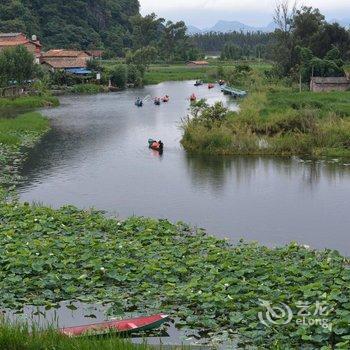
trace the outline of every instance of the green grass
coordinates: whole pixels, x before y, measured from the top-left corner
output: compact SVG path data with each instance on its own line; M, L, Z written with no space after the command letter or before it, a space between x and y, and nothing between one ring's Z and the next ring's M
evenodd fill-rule
M248 63L254 70L262 72L272 66L268 63L262 62L254 62L228 61L210 60L208 66L204 67L190 67L184 64L174 64L152 65L146 73L145 76L145 84L157 84L161 82L168 81L200 80L207 82L212 82L223 77L217 76L217 71L218 67L223 67L225 70L231 68L240 63Z
M149 350L150 348L145 345L132 345L129 341L118 338L112 335L101 338L92 337L70 338L60 335L53 330L49 330L43 331L39 329L31 329L27 326L18 324L12 325L1 320L0 323L0 349L3 350L98 350Z
M261 72L254 70L245 80L250 83L248 97L240 102L240 113L227 113L222 120L212 123L204 122L202 117L187 120L183 126L184 131L182 143L186 150L193 153L255 155L305 155L350 158L350 91L340 92L315 93L308 91L299 92L293 87L284 86L281 82L271 83L261 76Z
M0 118L0 144L7 146L11 146L18 147L27 144L30 140L34 141L38 137L44 133L49 129L49 121L38 112L30 112L14 118Z
M26 97L21 97L12 99L10 98L0 98L0 113L2 108L38 108L48 106L58 106L59 102L57 98L52 96L30 96Z
M6 118L0 118L0 193L2 185L3 186L8 189L16 185L20 179L19 172L20 166L25 157L26 149L35 145L44 134L48 132L50 128L49 121L38 112L29 112L16 117Z
M195 68L189 67L185 65L172 65L168 66L151 66L149 70L145 73L145 84L157 84L166 81L173 81L196 80L201 80L205 81L214 80L210 76L211 74L215 74L215 67L201 67Z

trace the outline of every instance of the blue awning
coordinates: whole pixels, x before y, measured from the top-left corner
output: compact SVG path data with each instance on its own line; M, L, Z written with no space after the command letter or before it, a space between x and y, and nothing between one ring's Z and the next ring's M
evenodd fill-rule
M85 68L68 68L64 70L68 73L80 75L84 75L91 74L92 72L92 71Z

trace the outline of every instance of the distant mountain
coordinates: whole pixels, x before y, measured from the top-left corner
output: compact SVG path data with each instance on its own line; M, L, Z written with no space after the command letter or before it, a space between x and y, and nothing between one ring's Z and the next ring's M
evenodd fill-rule
M238 32L242 31L243 32L255 32L259 31L264 32L272 32L277 28L274 22L269 23L266 27L260 27L250 26L245 24L238 21L229 21L219 20L213 27L207 28L202 30L193 26L189 25L188 28L188 34L193 35L203 33L214 32L218 32L227 33L236 31Z
M332 23L336 22L340 24L340 25L345 27L346 28L350 29L350 18L348 19L344 19L340 20L334 19L331 21Z
M188 35L193 35L202 33L202 30L194 26L190 25L187 26L187 31Z

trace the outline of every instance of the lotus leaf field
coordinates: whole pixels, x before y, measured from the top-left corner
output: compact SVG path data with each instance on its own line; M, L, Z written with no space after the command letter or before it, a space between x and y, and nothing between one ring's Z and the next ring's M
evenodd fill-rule
M315 251L293 244L282 248L270 249L254 244L241 243L235 246L199 231L193 231L183 224L173 224L167 221L132 217L124 221L108 218L96 211L82 211L70 206L57 210L25 203L12 202L0 204L0 302L2 307L19 309L24 305L44 305L49 308L57 306L58 302L65 300L76 300L89 303L103 302L112 304L111 314L115 316L130 312L149 313L161 311L166 312L179 319L178 325L202 330L217 335L225 331L234 336L238 336L242 343L269 348L281 346L294 349L302 345L308 348L322 347L331 349L337 343L339 348L349 348L350 294L350 272L346 260L334 251ZM259 300L266 300L274 304L282 302L293 307L299 301L313 303L320 301L335 309L327 317L333 326L328 328L317 326L298 326L294 323L267 327L259 322L258 313L264 310Z

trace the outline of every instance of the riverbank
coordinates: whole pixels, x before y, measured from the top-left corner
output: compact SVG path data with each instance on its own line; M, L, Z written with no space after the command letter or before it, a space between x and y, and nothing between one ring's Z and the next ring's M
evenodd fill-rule
M236 113L225 111L219 119L207 117L212 112L204 107L196 111L196 117L191 117L184 122L182 144L187 151L195 153L220 154L227 155L288 155L322 157L350 157L350 92L315 93L307 91L301 93L292 87L280 85L271 85L266 80L264 84L260 82L249 92L249 96L240 102L240 112Z
M59 105L59 102L57 98L49 95L45 96L26 96L15 98L0 98L0 109L3 108L10 108L14 109L21 108L34 108L32 109L43 107L55 107Z
M0 187L11 188L17 184L20 179L19 172L20 167L26 156L27 149L33 147L50 129L49 121L38 112L29 112L13 118L0 118L0 167L1 171L0 178ZM26 106L25 101L17 101L16 105L20 104ZM34 100L28 100L31 106Z
M51 349L60 350L94 350L98 349L105 350L150 350L150 347L143 345L136 346L125 340L120 339L114 336L115 335L100 337L92 337L70 338L60 335L54 330L48 330L42 331L39 329L32 329L27 326L18 324L12 325L1 320L0 321L0 348L3 350L47 350Z

